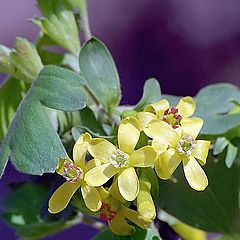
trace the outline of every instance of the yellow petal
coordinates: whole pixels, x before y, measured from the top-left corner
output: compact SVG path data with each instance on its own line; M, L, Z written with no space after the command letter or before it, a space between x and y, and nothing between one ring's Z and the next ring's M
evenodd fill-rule
M87 162L87 169L88 171L91 170L91 169L101 165L103 163L99 160L97 159L93 159Z
M93 168L86 173L84 177L84 181L86 181L86 183L92 186L100 186L104 184L105 183L119 171L120 170L116 168L109 163L107 163Z
M181 124L183 132L182 134L189 135L195 139L196 139L203 125L203 120L199 118L195 117L193 118L185 118L181 120Z
M111 186L109 191L112 197L113 197L117 200L122 203L126 202L126 201L121 195L119 191L118 185L118 181L116 180L114 180Z
M83 184L81 188L82 195L85 203L88 208L92 211L94 212L99 210L101 208L102 202L101 197L98 191L95 187L92 187L86 184Z
M196 143L196 147L193 151L192 153L193 157L194 157L199 160L200 164L203 165L207 162L206 161L207 158L210 145L211 142L210 141L202 140L197 140Z
M165 144L169 145L175 148L180 138L176 130L175 130L166 123L162 121L156 121L151 123L145 128L144 132L145 132L147 136L156 140L161 144Z
M127 218L134 223L140 227L144 229L148 227L152 222L152 220L143 218L139 213L135 211L124 206L122 206L122 210L121 210L122 212L125 216Z
M197 161L194 157L190 156L188 161L183 161L183 165L185 176L190 186L194 189L198 191L202 191L203 190L207 187L208 183L208 181L207 177L205 173Z
M88 133L86 133L81 135L75 144L73 150L73 159L76 164L82 168L84 168L85 164L85 158L87 151L89 143L92 138L90 134Z
M185 98L181 98L177 106L175 107L178 109L178 113L184 118L191 116L195 111L196 107L195 101L194 101L192 97L183 97Z
M143 218L151 220L154 220L156 216L156 212L155 208L151 195L151 184L147 178L146 180L146 177L142 175L140 175L139 180L140 185L140 189L139 193L137 197L137 210L138 212Z
M176 154L175 150L172 148L169 149L160 155L155 164L155 169L158 176L163 179L167 179L170 178L173 173L180 163L181 161L181 159L178 154Z
M156 117L162 117L166 109L167 110L169 107L169 102L165 99L160 100L159 102L151 104L146 107L144 111L146 111L154 113L158 116Z
M133 152L130 156L130 162L131 166L140 167L149 167L153 164L156 157L156 153L152 146L145 146L137 150L133 151Z
M148 112L142 112L138 113L137 117L139 121L140 125L140 130L142 130L153 120L157 120L157 118L155 114Z
M158 140L154 139L153 138L152 145L152 146L157 153L158 154L160 154L166 151L168 147L168 144L164 143L160 143Z
M125 217L120 214L117 214L114 219L110 222L109 223L109 227L113 233L118 234L116 235L128 236L133 235L135 232L135 228L129 224L127 222L125 218Z
M118 141L119 149L129 154L133 151L139 139L140 135L140 127L139 122L136 118L132 117L126 117L121 123L118 130Z
M54 213L58 213L65 209L74 194L80 186L81 185L79 181L74 183L66 182L64 183L54 192L49 201L49 212Z
M111 143L105 139L99 138L93 138L89 144L88 150L93 157L102 161L106 163L110 161L111 161L111 157L114 152L116 151L116 147Z
M137 175L134 168L133 167L129 167L121 172L118 177L118 185L119 191L123 198L127 200L128 201L132 201L136 198L139 191L139 183Z

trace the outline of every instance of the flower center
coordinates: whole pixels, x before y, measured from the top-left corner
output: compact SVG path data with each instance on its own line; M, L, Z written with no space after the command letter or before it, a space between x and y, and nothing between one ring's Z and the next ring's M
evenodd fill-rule
M111 163L114 167L121 168L126 166L129 162L129 156L125 153L122 151L118 149L112 154L111 159L112 159Z
M180 126L180 122L182 118L182 116L178 113L178 109L175 107L173 107L168 109L164 112L163 121L165 121L166 122L174 128L178 128Z
M106 222L110 221L110 222L115 218L116 214L117 214L115 210L111 208L112 207L108 204L103 202L101 207L100 210L100 219Z
M193 150L196 148L196 142L192 137L188 135L189 136L185 136L180 139L177 145L177 149L180 154L186 154L184 155L189 156L191 155Z
M63 177L65 177L67 181L71 183L75 183L80 177L82 173L82 170L78 167L72 163L65 162L64 165Z

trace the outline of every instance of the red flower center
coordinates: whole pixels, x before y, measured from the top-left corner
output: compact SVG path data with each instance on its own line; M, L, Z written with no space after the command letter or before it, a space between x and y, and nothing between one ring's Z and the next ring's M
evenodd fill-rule
M68 182L74 183L78 180L79 180L80 177L82 173L81 169L74 164L72 163L65 162L64 165L63 177L65 177Z
M100 211L100 219L106 222L110 221L111 222L115 217L117 213L116 212L114 209L112 209L110 205L106 203L102 203L102 205Z
M178 113L178 109L176 107L172 107L170 108L166 110L165 110L163 118L163 121L167 122L170 126L171 125L174 129L179 127L180 125L180 121L182 120L182 116Z

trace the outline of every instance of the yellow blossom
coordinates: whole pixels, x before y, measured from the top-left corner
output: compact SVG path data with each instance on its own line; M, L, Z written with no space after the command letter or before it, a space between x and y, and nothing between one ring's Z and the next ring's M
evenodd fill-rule
M190 117L194 112L196 107L196 105L192 97L183 97L185 98L181 98L176 107L170 107L169 102L165 99L163 99L156 103L151 104L147 106L146 107L143 112L138 113L138 118L140 122L141 128L141 129L145 130L143 129L153 120L158 120L167 122L168 124L174 128L178 128L180 126L181 122L182 119Z
M140 215L137 211L131 209L125 206L126 200L125 202L118 191L118 189L116 181L115 180L109 191L107 191L103 188L100 188L100 192L103 202L103 203L100 210L100 218L108 223L109 227L113 233L117 234L118 235L126 236L133 235L135 232L135 227L128 223L127 219L142 228L145 229L149 226L148 225L152 223L152 220L148 219L146 219Z
M75 144L73 150L73 156L74 162L67 156L66 160L61 160L59 165L56 171L61 175L66 178L67 181L64 183L54 192L49 201L49 211L52 213L57 213L65 209L75 192L81 187L81 192L85 203L88 208L92 211L98 211L102 205L101 197L97 189L93 187L88 185L84 180L84 174L90 169L98 164L97 160L92 160L85 164L85 158L87 151L88 146L91 139L91 136L87 133L81 135L77 142Z
M151 122L146 129L147 135L153 139L153 146L157 152L161 153L155 163L155 169L159 177L163 179L168 179L182 161L183 167L186 179L191 187L196 190L200 191L205 189L208 184L208 179L200 165L205 165L207 156L210 144L210 141L200 140L196 140L197 137L201 129L203 124L203 120L199 118L186 118L181 120L181 129L177 131L170 126L166 122L160 121ZM168 149L164 151L162 146L167 146Z
M140 136L139 122L136 118L132 117L128 117L123 120L120 125L118 131L118 148L108 141L104 139L100 138L95 138L90 141L88 150L95 159L100 160L103 164L94 168L87 172L84 179L89 185L96 186L101 186L108 181L112 177L117 174L117 181L119 190L123 198L128 201L132 201L137 197L139 190L139 181L134 167L149 167L153 164L156 157L156 153L152 146L145 146L137 150L134 150Z

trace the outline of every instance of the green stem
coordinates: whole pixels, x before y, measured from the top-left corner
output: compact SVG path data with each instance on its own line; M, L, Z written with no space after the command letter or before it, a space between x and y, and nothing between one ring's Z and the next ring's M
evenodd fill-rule
M88 15L87 6L87 2L86 0L82 0L82 6L80 10L81 20L83 21L81 21L83 29L85 40L88 41L92 36L90 28L89 20Z
M106 225L101 222L90 218L84 217L82 221L83 224L85 224L89 225L94 228L100 230L102 230L106 228Z
M98 108L100 105L100 103L94 95L91 90L86 83L84 86L84 88L87 93L91 98Z

